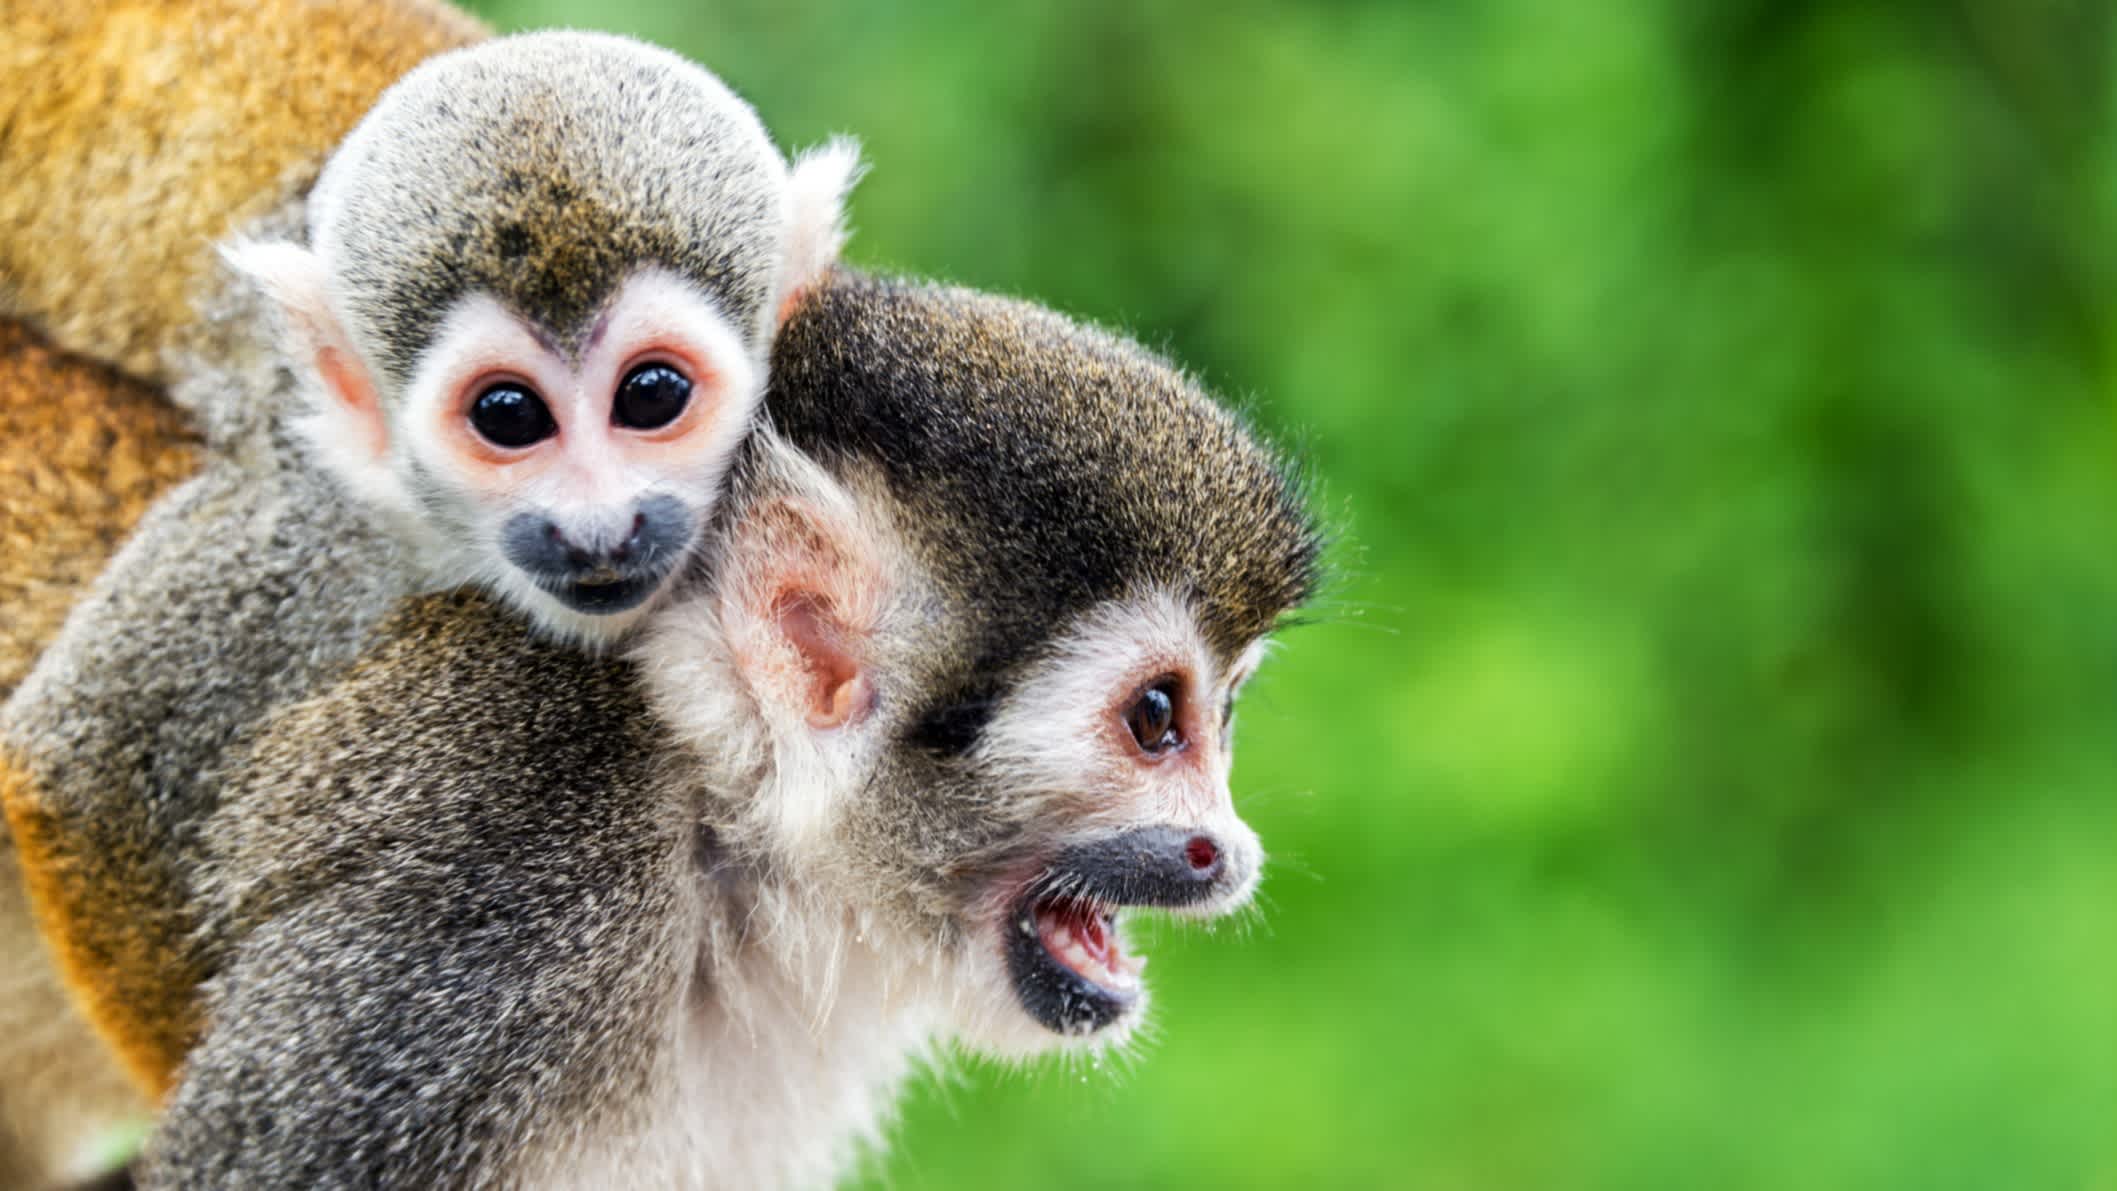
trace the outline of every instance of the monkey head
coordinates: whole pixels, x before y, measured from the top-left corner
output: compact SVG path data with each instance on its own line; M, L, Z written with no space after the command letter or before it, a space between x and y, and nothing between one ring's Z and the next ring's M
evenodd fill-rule
M758 793L712 820L744 824L739 841L832 906L854 906L849 933L894 971L892 988L930 981L942 1031L999 1054L1118 1042L1140 1018L1147 995L1120 921L1133 908L1210 918L1245 905L1258 880L1263 852L1229 795L1234 698L1265 652L1267 636L1317 585L1320 537L1283 462L1179 372L1133 345L1020 302L844 276L812 297L781 335L765 429L745 448L718 531L714 598L685 600L657 616L632 651L664 720L707 764L752 768L718 785Z
M842 200L858 166L850 143L834 143L787 166L750 108L711 74L669 52L616 36L544 32L494 40L431 59L391 88L333 154L308 202L310 244L239 242L226 253L283 311L294 364L316 392L304 425L320 459L357 495L400 517L448 583L481 582L558 634L602 641L626 629L666 588L699 541L728 463L763 390L767 350L782 314L839 250Z

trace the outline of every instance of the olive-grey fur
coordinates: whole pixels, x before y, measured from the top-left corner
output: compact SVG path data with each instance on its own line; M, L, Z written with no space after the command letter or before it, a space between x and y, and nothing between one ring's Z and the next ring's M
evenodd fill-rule
M267 309L250 290L230 290L220 353L210 367L200 358L178 391L211 390L189 404L227 411L215 425L201 471L153 505L21 684L0 706L0 747L34 779L52 826L81 858L83 889L125 888L129 912L109 937L73 939L74 946L121 955L124 939L150 938L163 961L182 964L192 923L185 904L199 843L195 828L218 800L213 772L242 729L276 706L312 690L357 654L376 622L419 583L413 562L369 510L341 499L332 479L314 466L291 423L298 383L269 341ZM194 969L112 963L111 983L128 998L166 1001L166 986L197 977ZM181 1050L196 1023L172 1008L152 1012L156 1048ZM247 344L232 328L250 327Z
M310 201L311 244L332 266L334 295L356 345L378 369L385 394L408 384L419 355L459 299L483 291L575 348L616 286L641 266L658 265L701 287L759 351L766 342L783 246L787 167L752 109L711 73L675 54L622 36L546 31L497 39L434 57L393 85L329 159Z
M595 657L542 642L474 595L408 600L350 657L391 561L362 531L297 500L305 475L279 458L223 459L148 523L66 635L100 673L33 674L0 726L75 814L82 848L161 857L162 872L105 875L173 924L165 973L203 972L211 1012L145 1155L144 1182L172 1186L810 1185L831 1180L886 1120L895 1089L923 1053L968 1029L961 1015L989 873L1062 843L1079 826L1065 806L1020 796L959 732L935 746L926 721L970 693L1004 704L1011 679L1096 608L1141 589L1177 591L1221 650L1265 631L1315 583L1317 536L1278 460L1191 383L1142 350L1023 303L842 273L808 300L778 339L764 431L740 460L719 532L732 535L811 458L891 532L899 553L877 730L896 742L824 836L792 850L765 827L784 778L733 680L682 692L721 705L724 731L676 735L666 686L642 680L677 648L697 651L697 674L733 673L713 632L647 634L628 657ZM281 628L260 588L316 620ZM711 607L714 575L662 616ZM357 609L327 607L350 584ZM223 540L260 554L214 555Z

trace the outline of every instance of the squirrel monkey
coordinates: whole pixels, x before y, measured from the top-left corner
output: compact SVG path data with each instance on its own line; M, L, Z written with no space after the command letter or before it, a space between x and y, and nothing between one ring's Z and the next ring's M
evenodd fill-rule
M434 57L391 87L332 155L307 203L307 242L238 240L225 253L282 311L288 357L309 385L303 430L318 460L413 543L430 584L481 584L558 638L599 644L617 637L666 591L700 542L725 468L763 391L769 342L786 310L835 258L843 239L841 202L859 167L851 142L838 141L786 165L750 108L707 71L660 48L610 35L557 32L504 37Z
M1120 1046L1144 1015L1148 989L1122 919L1140 907L1211 918L1246 903L1263 856L1229 795L1233 701L1275 626L1317 583L1318 533L1278 458L1179 372L1133 345L1017 301L838 272L799 305L776 342L765 426L740 448L709 542L716 565L655 610L621 650L594 654L550 642L473 594L419 596L359 636L337 637L323 619L283 631L277 610L373 596L298 564L341 527L285 498L290 476L224 457L156 509L0 717L10 822L48 930L96 1022L167 1095L139 1171L146 1186L808 1186L835 1180L879 1133L919 1056L953 1044L1009 1056ZM317 585L288 601L244 591L260 573Z

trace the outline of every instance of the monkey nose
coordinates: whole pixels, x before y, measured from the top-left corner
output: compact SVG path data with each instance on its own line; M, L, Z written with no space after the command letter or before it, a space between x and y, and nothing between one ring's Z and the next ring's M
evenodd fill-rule
M585 544L567 535L556 522L547 522L546 532L551 542L562 551L568 564L577 571L588 571L619 567L631 562L640 549L647 520L643 513L635 513L621 539L614 544L607 546Z
M1184 849L1185 860L1197 878L1211 881L1218 876L1223 866L1223 862L1219 846L1208 835L1196 834L1186 841Z
M1247 865L1232 865L1229 849L1220 837L1211 831L1152 825L1073 845L1064 851L1053 868L1068 875L1082 892L1118 905L1147 905L1174 908L1210 903L1225 895L1233 883L1241 881Z

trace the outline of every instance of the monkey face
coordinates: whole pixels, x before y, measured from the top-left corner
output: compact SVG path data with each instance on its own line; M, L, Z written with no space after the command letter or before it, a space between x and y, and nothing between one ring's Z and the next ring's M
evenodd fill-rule
M1128 951L1121 920L1144 908L1197 918L1216 918L1247 905L1264 861L1257 837L1235 812L1229 786L1233 697L1262 655L1261 641L1232 658L1216 655L1184 600L1162 590L1098 606L1061 634L995 705L989 721L960 759L938 761L959 771L951 801L976 858L941 865L939 888L963 943L963 961L985 1003L967 1005L959 1026L968 1040L1004 1053L1034 1052L1065 1041L1099 1046L1121 1041L1144 1014L1143 958Z
M589 326L564 341L484 294L460 303L419 362L391 433L395 467L448 573L476 578L555 632L593 639L619 631L661 596L698 543L731 454L747 427L761 390L761 371L744 339L702 291L664 272L650 269L627 280Z
M754 846L855 911L864 941L907 970L907 982L938 975L954 1036L1003 1056L1122 1044L1146 1012L1145 960L1128 949L1123 918L1142 909L1207 920L1242 909L1257 885L1264 857L1255 833L1236 814L1229 787L1233 698L1264 652L1259 641L1230 658L1212 645L1185 599L1163 589L1104 603L1061 629L1033 660L972 697L929 675L963 621L948 594L886 557L870 569L843 547L847 538L814 523L769 545L734 541L725 580L737 588L712 617L702 608L680 607L659 618L637 653L674 728L719 755L775 755L778 776L751 808ZM856 586L818 594L797 628L777 641L767 619L788 604L776 583L748 594L749 559L814 542L867 575ZM774 739L746 744L726 706L742 686L760 700ZM725 643L728 669L706 674L678 658L704 641ZM813 623L816 606L846 614L820 628ZM813 560L793 559L792 573L814 575ZM836 674L839 691L815 684L821 674Z
M407 535L428 545L434 586L482 584L555 635L597 644L615 639L664 594L706 524L721 472L760 394L766 349L782 320L831 268L844 237L842 202L859 169L853 145L841 141L787 164L748 105L708 72L667 52L619 37L560 32L521 35L436 56L389 89L332 154L308 199L309 241L236 241L223 254L272 297L284 316L289 362L323 382L304 424L316 456L362 501L397 515Z

